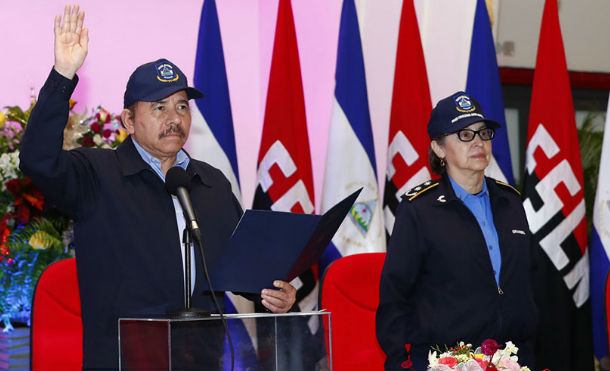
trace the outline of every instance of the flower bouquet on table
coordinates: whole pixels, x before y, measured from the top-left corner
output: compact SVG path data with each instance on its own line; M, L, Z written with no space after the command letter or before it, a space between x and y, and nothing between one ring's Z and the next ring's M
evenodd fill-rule
M428 371L449 371L453 370L460 371L529 371L530 369L526 366L523 367L519 365L517 356L518 348L510 341L506 343L504 349L494 339L486 339L479 348L473 349L473 345L460 342L454 347L442 350L438 347L433 347L428 356Z

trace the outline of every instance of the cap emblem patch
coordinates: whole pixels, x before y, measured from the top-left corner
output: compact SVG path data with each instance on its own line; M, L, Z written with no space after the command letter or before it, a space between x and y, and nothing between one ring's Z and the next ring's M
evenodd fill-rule
M173 67L171 64L166 63L162 63L155 66L156 67L157 75L157 79L162 82L172 82L178 80L179 76L178 74L174 72Z
M454 98L454 100L456 105L456 109L460 112L470 112L474 111L476 107L475 107L470 99L470 97L466 95L460 95Z

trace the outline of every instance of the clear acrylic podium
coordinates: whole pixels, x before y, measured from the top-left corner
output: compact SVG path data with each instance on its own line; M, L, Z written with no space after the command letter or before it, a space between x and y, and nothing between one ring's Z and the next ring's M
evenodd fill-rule
M234 352L234 370L281 370L285 371L318 370L332 370L330 312L298 312L282 314L267 314L261 313L225 315L232 340ZM119 318L119 369L124 371L149 370L231 370L230 348L219 316L213 316L197 319L142 318Z

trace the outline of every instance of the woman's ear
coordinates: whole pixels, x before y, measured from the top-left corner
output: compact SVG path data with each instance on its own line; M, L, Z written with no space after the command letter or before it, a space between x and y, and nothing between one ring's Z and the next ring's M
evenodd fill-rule
M436 155L438 157L442 159L446 157L445 152L443 146L438 143L438 141L434 140L432 140L431 143L431 147L434 152Z

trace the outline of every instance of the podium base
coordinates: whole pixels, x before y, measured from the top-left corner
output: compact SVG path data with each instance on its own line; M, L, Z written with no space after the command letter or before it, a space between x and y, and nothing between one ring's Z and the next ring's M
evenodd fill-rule
M172 319L194 319L201 318L210 317L210 312L206 310L197 308L186 308L184 309L174 310L167 313L168 317Z

